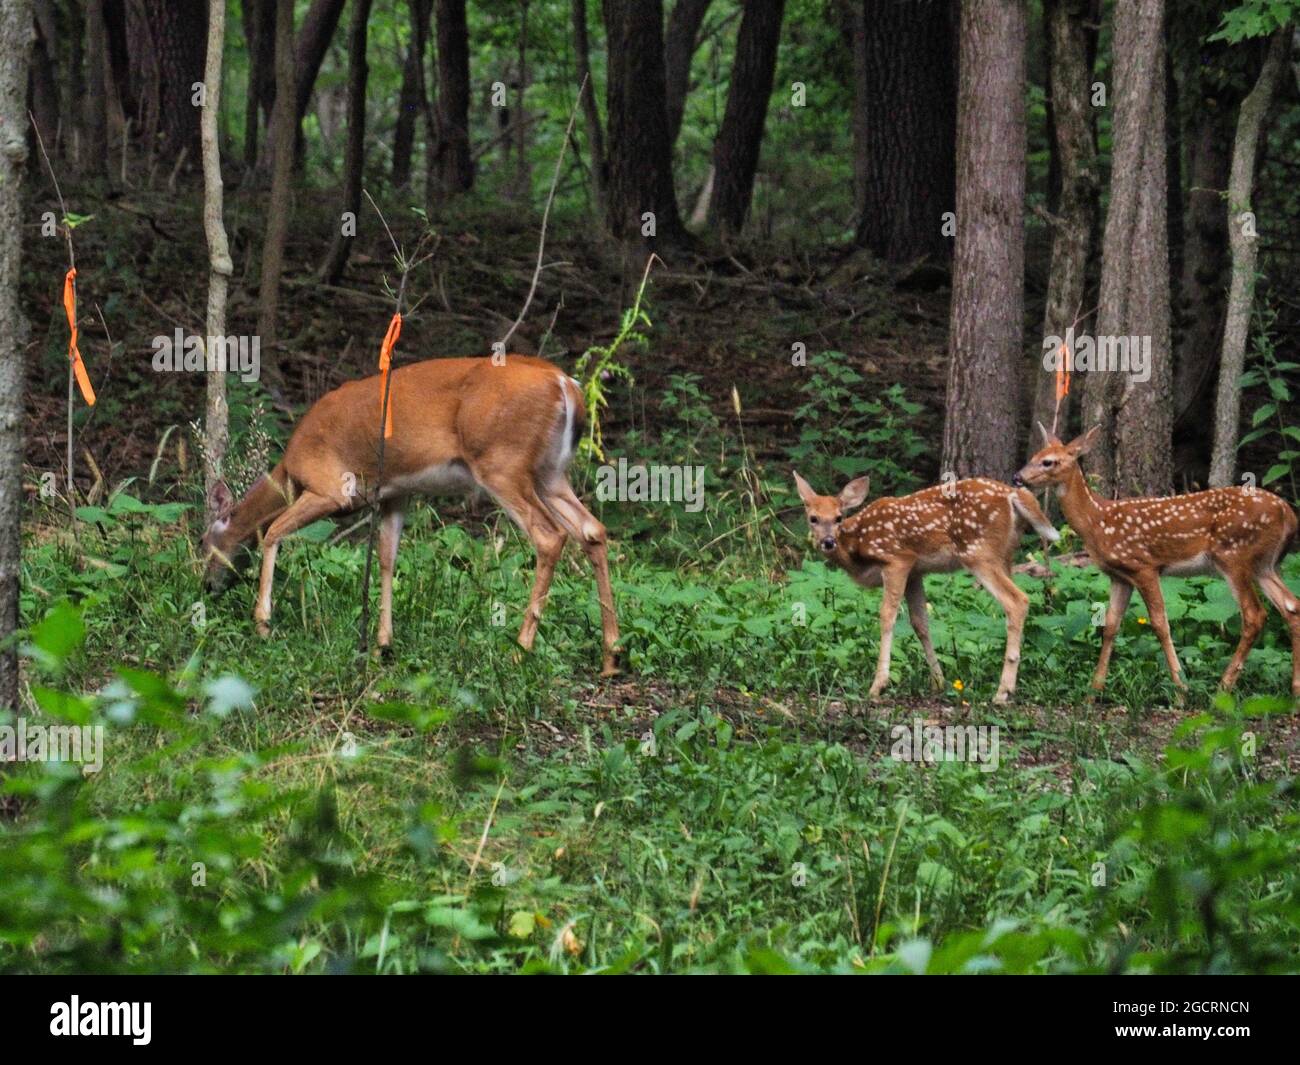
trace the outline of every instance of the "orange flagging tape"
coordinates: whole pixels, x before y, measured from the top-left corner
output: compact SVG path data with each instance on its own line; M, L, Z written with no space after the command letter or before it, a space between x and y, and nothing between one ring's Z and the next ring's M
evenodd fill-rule
M380 397L381 411L384 404L384 396L388 394L388 399L384 429L384 438L391 438L393 432L392 411L392 396L388 391L388 381L391 364L391 354L400 334L402 322L401 313L395 313L390 323L382 345L379 360L379 367L381 376Z
M76 301L75 286L76 268L70 268L65 277L63 300L70 330L69 349L69 357L72 363L74 375L84 399L90 407L95 405L96 396L86 370L77 344L78 332L76 321Z
M1058 407L1061 401L1069 392L1070 372L1067 366L1068 350L1066 344L1062 343L1060 350L1060 365L1056 372L1056 383L1055 396Z

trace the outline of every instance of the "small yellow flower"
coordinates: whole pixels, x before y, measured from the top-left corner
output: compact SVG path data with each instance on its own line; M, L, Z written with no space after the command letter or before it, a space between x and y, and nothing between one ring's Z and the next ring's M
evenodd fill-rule
M960 692L964 690L964 684L960 679L956 679L953 683L953 687L956 691Z
M1139 625L1144 625L1148 624L1148 618L1140 616L1137 620Z

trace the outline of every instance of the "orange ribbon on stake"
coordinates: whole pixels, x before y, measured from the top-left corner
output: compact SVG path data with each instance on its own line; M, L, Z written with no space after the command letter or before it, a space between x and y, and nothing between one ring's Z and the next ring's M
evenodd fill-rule
M95 406L96 396L77 345L78 334L76 310L75 278L77 272L75 268L70 268L65 277L63 300L70 330L69 353L74 375L84 399L89 406Z
M1070 373L1067 361L1069 357L1067 346L1063 341L1060 348L1060 364L1056 371L1056 383L1055 396L1058 409L1063 397L1069 393Z
M391 363L391 354L400 334L402 322L401 313L395 313L390 323L382 345L379 360L379 367L381 378L380 400L381 410L384 410L384 398L389 397L385 414L384 438L391 438L393 432L392 411L392 397L388 390L388 382Z

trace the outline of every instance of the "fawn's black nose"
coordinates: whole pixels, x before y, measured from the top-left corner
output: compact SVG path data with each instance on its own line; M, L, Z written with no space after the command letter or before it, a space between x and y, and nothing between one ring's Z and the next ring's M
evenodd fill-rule
M1012 476L1011 482L1014 487L1024 487L1024 482L1019 472Z
M831 537L827 537L822 540L821 545L823 551L830 552L834 550L836 546L836 542L834 538Z

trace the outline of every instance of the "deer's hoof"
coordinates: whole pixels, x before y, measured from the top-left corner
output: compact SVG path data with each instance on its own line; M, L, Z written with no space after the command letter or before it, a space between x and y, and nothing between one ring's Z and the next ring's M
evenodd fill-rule
M256 631L260 638L269 638L271 634L271 630L269 622L258 620L256 623Z
M391 661L394 657L394 653L390 643L383 643L378 646L377 651L379 659L386 662Z
M994 704L1006 704L1011 702L1014 692L1007 690L997 692L993 700Z

